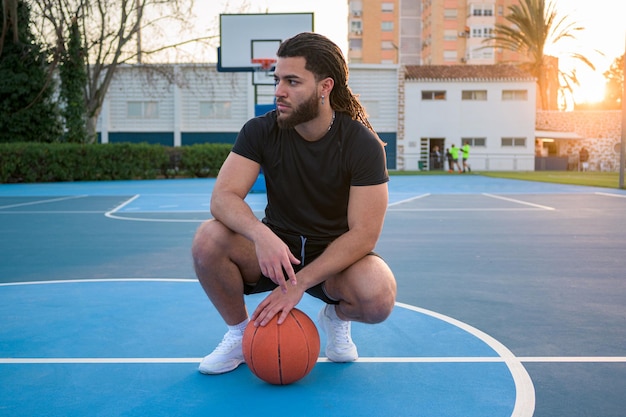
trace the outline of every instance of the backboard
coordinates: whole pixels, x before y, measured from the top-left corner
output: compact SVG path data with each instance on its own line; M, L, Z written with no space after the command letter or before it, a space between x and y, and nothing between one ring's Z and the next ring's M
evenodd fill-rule
M261 73L268 72L261 69L261 63L252 63L253 59L275 58L279 46L282 41L301 32L313 32L313 13L274 13L270 14L220 14L220 45L218 49L218 71L227 72L238 72L243 71ZM265 75L258 75L257 78L263 78Z

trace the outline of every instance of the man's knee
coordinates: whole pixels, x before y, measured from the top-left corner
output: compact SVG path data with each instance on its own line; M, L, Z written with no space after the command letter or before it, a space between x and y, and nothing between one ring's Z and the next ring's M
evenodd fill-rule
M331 281L334 286L334 294L339 295L338 299L343 300L355 310L345 316L351 316L359 321L372 324L381 322L387 319L394 308L397 291L397 286L393 273L382 259L376 256L370 256L366 261L357 266L349 275L345 275L341 278Z
M387 319L393 310L395 304L396 296L395 285L389 285L384 290L379 292L377 297L372 299L364 305L364 321L371 324L383 322Z
M195 264L197 263L223 248L223 241L221 246L220 241L222 240L225 227L220 223L214 220L208 220L201 224L201 225L197 230L192 243L192 256Z

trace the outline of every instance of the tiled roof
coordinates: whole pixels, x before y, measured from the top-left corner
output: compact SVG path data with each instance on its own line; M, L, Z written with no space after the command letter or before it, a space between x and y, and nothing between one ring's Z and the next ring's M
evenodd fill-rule
M525 71L516 66L512 65L496 64L498 65L418 65L406 66L406 71L405 76L406 80L435 81L453 80L456 81L484 81L488 80L493 81L497 80L520 81L534 81L534 77Z

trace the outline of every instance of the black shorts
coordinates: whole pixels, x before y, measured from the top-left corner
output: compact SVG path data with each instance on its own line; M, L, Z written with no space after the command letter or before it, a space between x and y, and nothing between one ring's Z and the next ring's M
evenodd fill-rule
M333 240L322 240L310 239L299 235L277 230L271 227L269 228L287 244L293 255L302 262L297 265L293 265L294 271L297 272L321 255ZM266 276L262 275L257 284L244 284L244 294L253 294L271 291L278 286ZM324 283L322 282L306 290L308 294L329 304L337 304L340 302L331 298L327 295L324 289ZM372 252L371 254L377 255Z

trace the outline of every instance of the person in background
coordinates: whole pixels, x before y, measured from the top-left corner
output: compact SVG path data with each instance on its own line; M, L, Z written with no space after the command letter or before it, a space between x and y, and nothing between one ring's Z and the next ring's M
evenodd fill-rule
M200 225L193 240L192 250L195 272L205 292L225 322L228 330L215 350L200 362L199 371L205 374L219 374L233 370L243 363L242 333L250 321L256 326L264 326L277 314L279 326L307 292L324 303L318 317L320 328L327 333L326 356L333 362L349 362L358 359L357 348L351 337L351 322L380 323L390 315L395 303L396 283L393 273L384 260L373 251L381 233L388 202L388 176L383 143L368 122L364 109L348 86L348 68L340 48L326 37L313 33L301 33L283 42L278 49L274 76L275 84L276 109L262 116L251 119L241 129L232 150L220 170L211 197L211 211L213 218ZM260 221L244 200L262 168L265 177L268 200L264 218ZM270 292L249 316L245 305L244 294Z
M467 140L461 148L462 154L462 160L463 172L471 172L471 168L469 164L468 163L469 154L470 150L470 146L468 141Z
M431 153L430 165L430 169L435 170L441 169L441 152L439 151L439 147L435 145L432 150Z
M449 171L450 173L454 172L455 169L458 169L458 172L461 173L463 172L460 166L458 161L459 155L459 148L456 147L455 144L452 144L450 149L450 153L452 158L452 164Z
M454 163L452 155L449 148L446 148L445 155L445 157L448 163L448 172L451 173L453 172L453 163Z

